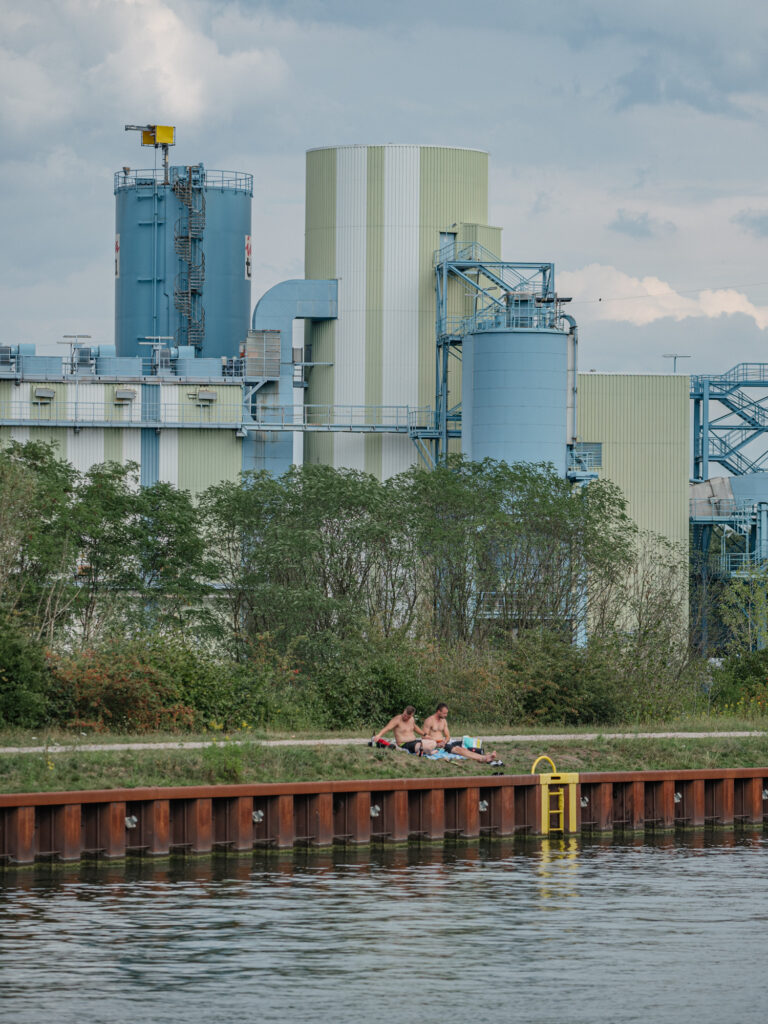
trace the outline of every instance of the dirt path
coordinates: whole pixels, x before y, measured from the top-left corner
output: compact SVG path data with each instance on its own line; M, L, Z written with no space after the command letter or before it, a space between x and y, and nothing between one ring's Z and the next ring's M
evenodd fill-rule
M748 731L696 732L564 733L536 734L515 734L484 736L482 741L487 744L557 741L593 741L599 739L671 739L745 738L765 735L764 730ZM253 741L223 740L193 741L135 742L106 744L78 743L65 745L0 747L0 755L43 753L97 752L143 750L201 749L214 746L239 745ZM255 741L266 747L297 746L336 746L365 745L369 741L364 738L327 738L323 739L287 739Z

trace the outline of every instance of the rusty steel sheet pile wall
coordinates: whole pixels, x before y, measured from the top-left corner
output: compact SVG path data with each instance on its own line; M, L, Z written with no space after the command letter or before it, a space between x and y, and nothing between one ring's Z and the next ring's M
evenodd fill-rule
M547 781L559 776L508 776L185 787L0 795L0 863L30 864L40 860L76 861L85 858L161 857L173 854L206 854L218 849L245 853L260 848L326 847L335 844L403 843L414 840L472 839L482 836L541 835L558 831L543 819L550 800ZM761 825L768 817L768 769L599 773L562 777L575 779L559 821L563 834L710 826ZM558 795L554 783L551 790L555 803Z

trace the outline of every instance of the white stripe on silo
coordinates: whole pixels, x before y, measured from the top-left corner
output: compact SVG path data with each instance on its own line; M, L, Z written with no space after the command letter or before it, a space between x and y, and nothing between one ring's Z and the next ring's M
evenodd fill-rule
M80 381L77 385L69 385L67 400L73 410L76 395L77 397L78 415L80 419L104 420L106 416L105 411L105 385L101 383ZM72 418L72 410L69 417Z
M178 487L178 437L179 431L175 429L161 429L159 437L159 480L172 484L174 487Z
M104 462L104 428L83 428L78 432L71 428L67 428L67 459L80 473L87 473L92 466Z
M415 146L386 146L384 152L385 176L383 247L384 278L383 283L383 316L382 401L384 405L418 405L419 263L420 173L420 148ZM386 478L406 469L415 462L415 450L408 436L384 435L382 442L382 476Z
M124 463L133 462L140 466L141 462L141 431L138 429L123 430L123 459ZM136 478L135 489L138 489L139 485L140 473L137 473ZM137 388L139 394L141 389Z
M193 418L197 408L186 401L187 393L195 394L197 390L197 385L186 385L180 382L178 383L160 385L160 417L162 422L177 422L183 417L191 413Z
M340 417L347 415L343 407L362 405L365 400L366 279L367 172L368 148L364 146L339 147L337 152L336 217L336 275L339 280L339 316L335 325L334 375L334 400ZM346 434L334 437L334 467L364 469L365 449L364 435Z

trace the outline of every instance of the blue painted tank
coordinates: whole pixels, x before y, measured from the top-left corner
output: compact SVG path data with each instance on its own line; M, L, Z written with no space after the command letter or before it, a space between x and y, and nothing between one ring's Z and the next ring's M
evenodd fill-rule
M566 465L568 368L568 335L560 330L543 328L517 329L504 328L478 331L465 337L462 346L462 450L467 457L477 461L487 458L508 462L552 462L559 474L565 475Z
M191 345L198 357L235 356L247 334L250 316L252 175L236 172L207 170L201 165L170 167L167 184L162 169L117 172L115 176L116 216L115 264L115 338L118 357L148 356L148 349L140 344L150 338L169 338L165 345Z

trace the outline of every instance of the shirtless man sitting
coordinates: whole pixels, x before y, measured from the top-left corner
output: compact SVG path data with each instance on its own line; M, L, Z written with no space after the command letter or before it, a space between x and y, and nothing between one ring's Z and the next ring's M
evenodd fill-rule
M386 732L393 731L396 744L411 753L416 754L428 754L433 752L438 745L436 741L425 737L425 733L415 722L415 709L411 706L407 706L402 713L391 719L388 724L373 737L371 742L375 746L376 742L383 737ZM421 738L415 737L417 732Z
M448 709L446 703L439 703L435 712L424 721L424 736L433 740L448 753L456 754L463 757L497 767L503 764L498 758L497 751L493 751L489 754L479 754L462 746L462 740L452 740L450 734L447 721Z

